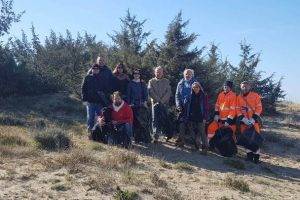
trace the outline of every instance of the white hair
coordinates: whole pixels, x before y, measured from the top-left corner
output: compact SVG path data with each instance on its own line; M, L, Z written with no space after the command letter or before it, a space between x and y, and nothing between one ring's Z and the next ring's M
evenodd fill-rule
M158 66L154 68L154 71L161 70L163 71L163 68L160 66Z
M183 73L183 75L188 72L188 71L192 73L192 76L194 76L194 71L195 70L191 69L187 68L189 69L185 69Z

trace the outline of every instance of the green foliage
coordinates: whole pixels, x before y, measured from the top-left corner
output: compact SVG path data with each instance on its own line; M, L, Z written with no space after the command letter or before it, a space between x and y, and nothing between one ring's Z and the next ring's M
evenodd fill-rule
M24 13L24 11L20 12L22 13L16 14L13 10L13 0L1 0L0 20L0 37L4 35L5 34L9 33L9 29L11 28L12 23L17 22L19 22L21 17Z
M114 199L119 200L134 200L138 198L138 194L136 192L132 192L128 190L124 190L124 191L119 188L118 189L117 191L116 191L114 195Z

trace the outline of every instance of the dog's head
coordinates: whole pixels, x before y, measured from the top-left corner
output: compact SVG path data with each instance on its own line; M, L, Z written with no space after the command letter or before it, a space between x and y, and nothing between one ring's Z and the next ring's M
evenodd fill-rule
M111 109L113 108L105 107L102 109L102 116L104 119L105 123L109 123L113 120L112 119L111 115L113 110Z

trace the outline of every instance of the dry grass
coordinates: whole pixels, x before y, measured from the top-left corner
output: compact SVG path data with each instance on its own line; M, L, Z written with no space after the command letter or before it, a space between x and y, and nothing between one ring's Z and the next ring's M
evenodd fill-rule
M112 169L118 169L126 167L131 167L137 165L138 158L137 154L124 149L120 149L113 147L106 153L103 163L107 168Z
M23 128L16 127L12 126L0 126L0 145L9 146L26 146L30 145L31 141L30 143L29 133Z
M238 190L242 192L250 192L250 189L248 183L247 184L244 180L240 180L236 177L234 177L226 176L226 177L223 183L226 187L228 187Z
M159 177L156 172L155 172L151 174L150 177L151 182L157 187L166 188L167 188L168 184L166 183L168 182L160 178Z
M182 170L190 172L194 172L195 170L195 168L189 164L184 162L179 162L175 164L175 169Z
M159 163L161 167L168 169L172 169L172 165L167 163L167 162L163 160L159 160Z
M162 190L160 190L155 194L154 195L154 199L161 200L184 200L184 199L179 191L173 190L175 189L166 188Z
M115 193L113 197L115 198L113 199L120 200L135 200L139 199L139 197L137 193L135 192L134 192L127 190L122 190L118 187L116 192Z
M104 194L105 193L109 193L113 191L116 184L115 178L114 178L112 174L106 171L99 171L99 172L91 177L91 179L85 182L85 185L88 186L88 191L91 190L95 190L100 192Z
M73 173L77 173L85 170L86 166L89 166L96 163L96 159L90 154L92 153L88 151L83 149L76 149L76 148L69 151L67 151L61 154L54 157L48 158L42 161L43 166L45 166L47 170L48 169L55 170L65 167L71 174Z

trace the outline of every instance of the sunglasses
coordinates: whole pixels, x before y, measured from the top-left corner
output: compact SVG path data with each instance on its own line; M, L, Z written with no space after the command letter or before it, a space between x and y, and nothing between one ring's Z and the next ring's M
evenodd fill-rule
M141 73L136 72L134 73L133 74L141 75L139 74Z

